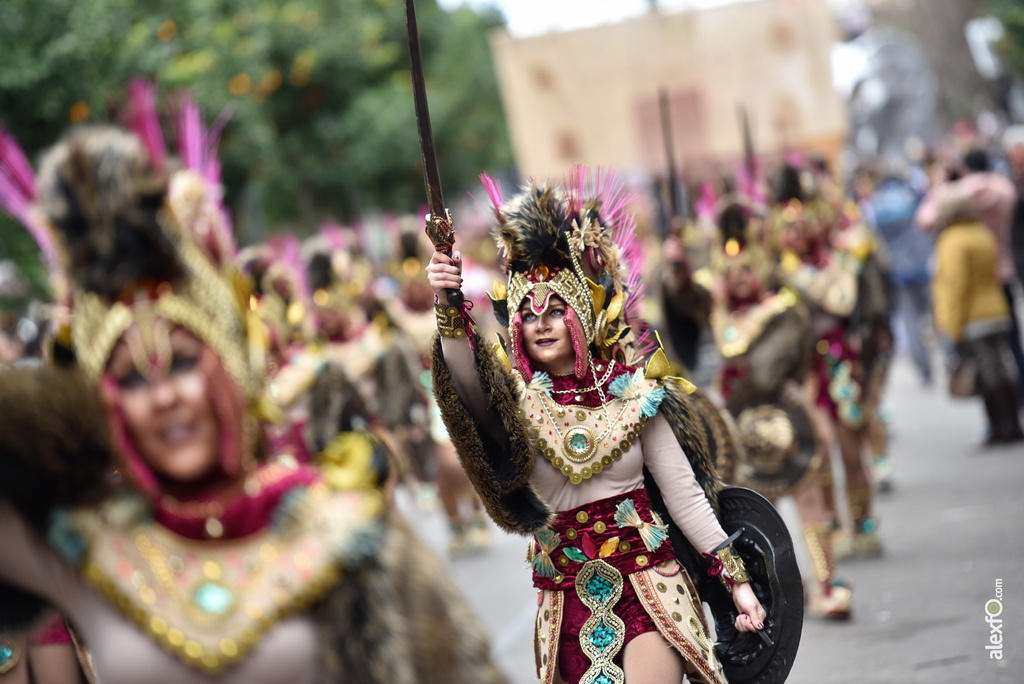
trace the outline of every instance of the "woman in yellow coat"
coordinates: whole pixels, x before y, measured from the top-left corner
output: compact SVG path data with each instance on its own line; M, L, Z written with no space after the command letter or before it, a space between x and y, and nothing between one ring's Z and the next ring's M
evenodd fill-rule
M950 188L939 200L939 219L936 225L940 230L936 244L937 273L933 282L934 317L937 326L955 345L962 358L971 358L977 366L977 389L983 396L991 431L986 444L1001 444L1024 440L1018 418L1017 371L1010 354L1009 339L1010 321L1008 305L997 270L999 248L993 235L977 217L977 209L970 197Z

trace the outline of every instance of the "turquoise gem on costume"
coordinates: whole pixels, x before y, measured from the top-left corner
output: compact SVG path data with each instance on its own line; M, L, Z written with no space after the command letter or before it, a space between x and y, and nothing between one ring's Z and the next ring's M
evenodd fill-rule
M196 589L194 596L195 603L205 612L215 615L224 615L232 608L235 602L235 596L230 590L223 586L214 582L207 582Z
M613 585L606 579L600 575L596 575L587 582L586 587L587 592L596 598L602 603L606 601L613 591Z
M735 326L727 326L723 332L723 336L727 342L731 342L737 339L738 335L738 332Z
M567 438L567 443L570 449L579 454L582 454L586 452L588 448L588 441L585 434L581 433L577 433Z
M615 630L605 622L603 620L590 636L590 640L599 651L602 651L610 645L615 639Z
M577 562L584 562L588 560L586 555L581 551L574 547L567 547L563 549L566 556L571 560Z
M12 670L18 663L20 658L20 651L16 646L8 641L4 641L0 636L0 675Z

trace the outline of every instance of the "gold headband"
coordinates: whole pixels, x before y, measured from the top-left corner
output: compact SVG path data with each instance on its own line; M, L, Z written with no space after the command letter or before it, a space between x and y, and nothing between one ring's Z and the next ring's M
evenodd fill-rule
M261 392L263 351L261 336L250 334L260 326L248 309L248 292L241 276L232 265L218 271L182 231L172 212L166 206L158 216L161 227L175 245L186 274L184 281L173 288L161 288L155 300L145 299L137 305L119 302L109 305L95 293L79 291L73 293L72 341L78 363L90 378L99 379L115 346L128 329L137 324L146 325L155 316L185 327L216 351L229 374L233 377L246 397L255 400Z
M583 327L588 343L593 342L595 333L595 304L591 296L592 290L586 278L581 279L578 275L567 269L562 269L549 279L532 281L522 272L514 272L510 277L508 287L508 310L510 320L518 311L523 301L532 294L536 300L545 305L548 297L553 294L559 296L565 303L576 311ZM542 266L536 270L547 272L546 268Z

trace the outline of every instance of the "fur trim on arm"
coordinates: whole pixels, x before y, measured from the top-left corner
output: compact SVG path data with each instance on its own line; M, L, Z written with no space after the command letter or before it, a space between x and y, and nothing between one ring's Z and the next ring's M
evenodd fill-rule
M440 337L436 337L432 346L433 389L445 424L463 467L491 517L502 529L519 534L530 534L547 525L553 512L529 483L536 456L535 449L530 441L520 409L516 379L498 360L489 346L474 333L474 362L487 404L486 408L498 416L505 432L499 439L478 423L464 404L443 354Z
M4 371L0 376L0 472L0 498L7 498L38 531L44 533L50 513L56 508L87 505L101 501L111 490L110 476L114 462L109 442L106 413L99 398L97 388L76 371L45 367Z

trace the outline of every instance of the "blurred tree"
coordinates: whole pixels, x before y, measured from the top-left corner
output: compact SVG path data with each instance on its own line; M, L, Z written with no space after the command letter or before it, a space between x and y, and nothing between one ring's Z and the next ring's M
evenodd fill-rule
M267 228L310 232L327 215L349 220L370 209L410 211L425 203L408 67L403 4L400 0L185 0L173 3L146 0L2 0L0 12L0 123L12 130L31 156L53 141L70 122L118 120L124 102L126 81L135 74L153 78L159 83L164 111L173 112L177 88L190 89L210 122L219 112L231 114L220 145L226 191L242 238L258 239ZM455 193L472 186L479 171L511 164L511 154L486 34L503 21L497 11L480 13L465 7L446 13L432 0L417 3L434 130L446 192Z
M1024 77L1024 5L1018 0L990 0L987 7L988 12L999 19L1003 26L1005 33L1004 37L999 47L1006 61L1008 69L1019 77Z

